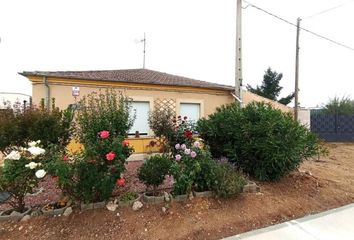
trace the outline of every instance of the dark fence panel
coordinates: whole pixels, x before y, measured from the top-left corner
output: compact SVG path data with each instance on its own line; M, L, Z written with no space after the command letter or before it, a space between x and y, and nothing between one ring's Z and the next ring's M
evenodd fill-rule
M354 141L354 115L335 115L337 114L330 115L318 113L311 113L311 131L316 134L322 139L326 141L343 142L348 142Z

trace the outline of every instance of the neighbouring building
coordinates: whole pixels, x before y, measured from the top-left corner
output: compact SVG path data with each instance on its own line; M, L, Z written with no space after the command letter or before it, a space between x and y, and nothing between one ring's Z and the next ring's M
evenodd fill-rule
M32 100L34 104L39 104L43 98L47 106L50 107L50 99L55 98L56 107L63 109L79 100L82 96L103 88L113 88L121 91L133 100L133 107L136 111L136 119L134 125L130 131L132 135L130 140L134 146L136 153L143 153L147 152L146 146L152 139L152 132L149 128L147 119L149 111L162 105L168 105L177 115L186 116L193 120L208 116L214 112L220 105L231 103L235 101L234 94L234 87L203 81L188 78L146 69L131 69L127 70L87 71L74 71L42 72L40 71L19 73L31 80L33 87ZM274 107L290 112L292 109L276 102L264 98L244 90L243 95L244 105L254 101L263 101L271 103ZM141 137L135 139L133 135L138 130Z

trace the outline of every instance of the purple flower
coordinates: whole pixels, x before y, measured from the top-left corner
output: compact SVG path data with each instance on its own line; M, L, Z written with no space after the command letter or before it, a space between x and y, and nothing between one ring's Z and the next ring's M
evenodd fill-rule
M193 145L194 147L199 148L200 148L200 142L199 141L195 141Z
M184 152L187 156L188 155L191 153L191 150L189 149L185 149Z
M175 146L175 150L176 148L177 150L181 148L181 146L178 142Z
M198 154L194 151L193 150L190 154L192 158L195 158L197 155Z
M182 144L181 147L182 150L185 150L186 149L186 145L184 144Z
M176 161L180 161L181 159L181 155L177 154L175 157Z

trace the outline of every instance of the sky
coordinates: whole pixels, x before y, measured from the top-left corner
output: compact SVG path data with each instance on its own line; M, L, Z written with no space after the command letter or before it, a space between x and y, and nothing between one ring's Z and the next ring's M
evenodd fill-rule
M146 32L146 68L201 80L234 86L235 67L236 0L72 0L1 0L0 5L0 92L18 92L31 95L31 83L17 73L24 71L48 71L101 70L142 68L142 43L138 43ZM269 67L282 74L283 97L294 91L295 67L295 50L296 28L250 6L244 2L242 11L243 71L243 85L254 85L261 84L264 72ZM300 31L299 102L302 107L312 107L319 106L335 96L346 96L354 98L354 51L336 45L305 32ZM294 23L298 17L304 18L301 22L302 27L354 48L354 14L354 1L342 0L248 0L253 4ZM310 18L306 17L342 4L343 6Z

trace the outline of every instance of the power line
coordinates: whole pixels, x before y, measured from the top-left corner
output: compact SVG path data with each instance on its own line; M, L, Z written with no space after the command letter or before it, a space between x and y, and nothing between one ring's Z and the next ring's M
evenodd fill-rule
M342 43L336 41L324 36L307 29L300 27L300 29L313 35L319 38L323 39L340 46L350 50L354 52L354 48L351 47ZM297 25L287 20L272 13L253 4L245 0L242 0L250 6L269 15L282 21L286 23L295 27L297 27Z
M321 15L328 12L344 6L351 2L353 2L354 0L350 0L350 1L345 2L339 5L326 9L316 13L303 18L301 19L309 19L319 15Z

